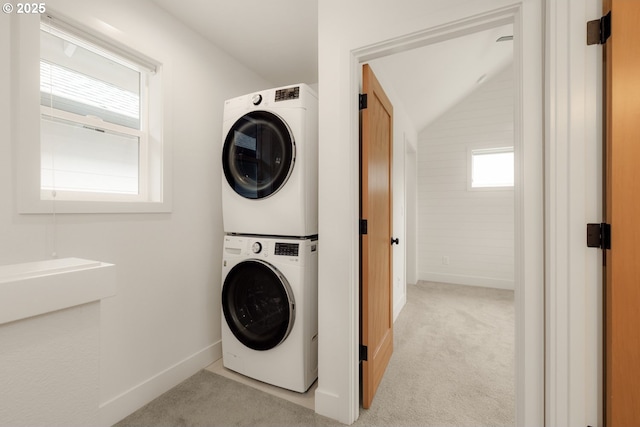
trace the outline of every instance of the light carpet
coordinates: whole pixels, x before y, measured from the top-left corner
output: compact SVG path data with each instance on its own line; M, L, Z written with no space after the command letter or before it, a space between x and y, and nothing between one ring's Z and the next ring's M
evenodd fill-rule
M394 353L371 408L367 410L362 409L354 426L507 426L515 424L514 371L514 322L513 291L426 282L420 282L414 286L408 286L408 301L394 325ZM316 414L311 410L208 371L204 369L118 423L116 427L154 426L338 426L342 424Z

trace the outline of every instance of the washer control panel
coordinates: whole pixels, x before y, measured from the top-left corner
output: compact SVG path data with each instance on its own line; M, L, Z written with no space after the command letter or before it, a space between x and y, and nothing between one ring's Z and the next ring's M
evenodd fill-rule
M276 242L275 246L275 250L274 254L284 256L293 256L297 257L299 254L299 243L290 243Z
M224 240L223 253L223 266L227 267L229 262L236 262L246 259L256 259L271 263L275 266L291 265L300 266L306 265L309 261L310 257L317 256L318 247L317 239L298 239L282 237L273 237L242 235L227 235Z

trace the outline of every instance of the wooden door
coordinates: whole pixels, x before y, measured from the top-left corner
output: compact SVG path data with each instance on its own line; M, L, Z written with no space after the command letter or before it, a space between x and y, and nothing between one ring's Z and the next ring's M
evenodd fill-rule
M605 180L606 204L606 222L611 224L611 249L605 251L605 416L607 427L630 426L640 426L640 158L640 0L608 0L604 2L605 14L611 11L611 35L604 46L605 55L606 143L606 176Z
M392 254L391 247L392 223L392 189L393 109L390 102L369 66L363 65L363 93L366 97L366 107L361 109L361 219L367 222L366 231L361 229L361 346L366 347L366 360L362 360L362 396L364 408L369 408L388 364L393 350Z

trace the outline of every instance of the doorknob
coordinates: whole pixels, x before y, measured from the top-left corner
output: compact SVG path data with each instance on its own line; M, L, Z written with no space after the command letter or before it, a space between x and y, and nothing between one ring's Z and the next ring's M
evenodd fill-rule
M395 244L398 245L399 243L399 238L395 238L395 240L392 236L391 241L391 245Z

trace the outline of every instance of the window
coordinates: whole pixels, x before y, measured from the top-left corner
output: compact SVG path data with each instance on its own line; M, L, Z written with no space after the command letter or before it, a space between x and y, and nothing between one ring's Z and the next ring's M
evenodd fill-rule
M470 189L488 189L509 188L514 186L514 152L513 147L501 147L499 148L493 148L471 149L469 162L470 166Z
M133 36L125 31L111 32L108 26L88 27L47 12L38 19L21 20L12 35L12 68L18 77L12 98L12 131L16 156L16 197L18 212L22 214L83 213L131 213L172 212L171 121L164 118L172 111L164 99L168 96L162 77L171 75L171 58L155 47L153 41ZM153 51L163 62L148 57L142 52Z
M13 68L20 77L16 79L15 95L12 99L12 125L15 130L17 207L20 214L55 213L125 213L172 212L171 162L172 129L170 120L164 120L171 112L170 92L163 85L163 76L171 75L171 59L150 40L135 38L125 32L109 32L107 27L86 28L80 23L72 23L48 12L39 19L22 20L14 29L12 48ZM140 52L152 51L169 63L161 63Z
M100 41L94 37L51 17L45 17L40 25L40 199L62 201L162 202L162 140L150 132L151 127L159 129L161 107L151 107L150 99L159 99L159 77L156 65Z

